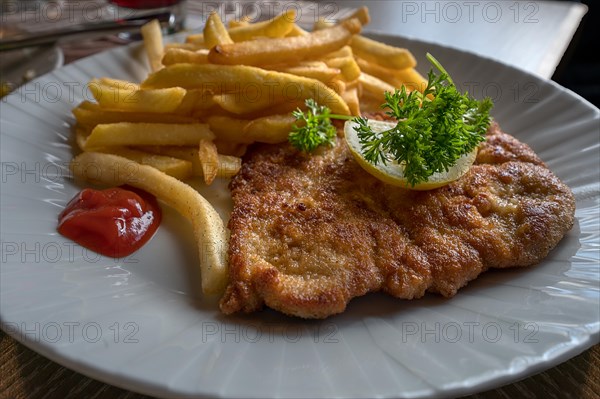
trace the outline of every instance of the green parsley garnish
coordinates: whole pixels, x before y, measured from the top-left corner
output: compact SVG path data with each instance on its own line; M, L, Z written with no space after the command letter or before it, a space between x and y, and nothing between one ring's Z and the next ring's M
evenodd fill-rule
M314 99L307 99L305 103L308 109L305 113L299 108L291 113L300 124L294 124L288 138L291 145L302 151L309 153L313 151L322 144L333 145L336 135L336 129L331 123L331 119L339 119L348 120L353 118L352 116L332 114L330 109L325 106L318 105Z
M385 113L397 120L396 126L386 131L378 133L373 131L366 118L331 114L329 108L318 105L312 98L304 101L308 109L306 113L298 109L292 113L300 124L295 124L289 136L289 142L300 151L311 152L323 144L333 145L337 130L331 123L331 119L353 120L358 126L354 127L360 142L363 157L372 164L395 162L404 166L404 175L411 186L427 181L434 173L447 172L464 155L476 148L485 138L485 134L490 123L490 111L493 105L489 97L479 102L467 93L460 93L448 73L429 52L426 59L441 73L437 76L433 69L429 71L427 86L422 93L416 90L409 93L404 86L393 93L384 93L386 101L381 108L390 110Z
M485 139L485 134L490 122L489 113L493 105L489 97L479 102L467 93L461 94L447 72L431 54L427 54L427 58L440 73L438 77L431 69L428 75L428 83L423 93L416 91L408 93L405 87L392 93L385 92L386 102L380 107L389 109L386 114L397 119L397 125L391 129L380 133L374 132L368 124L368 119L359 117L355 119L357 125L355 129L362 147L362 153L365 159L372 164L395 162L404 165L404 174L407 180L412 186L425 181L436 172L447 172L461 156L470 152Z

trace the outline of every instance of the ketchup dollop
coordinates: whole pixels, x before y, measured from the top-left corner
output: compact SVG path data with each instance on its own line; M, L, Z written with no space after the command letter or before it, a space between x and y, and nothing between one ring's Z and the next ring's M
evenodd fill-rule
M85 247L103 255L118 258L126 256L134 252L149 240L158 228L162 215L156 199L145 191L126 186L102 190L84 189L73 198L59 216L58 232Z

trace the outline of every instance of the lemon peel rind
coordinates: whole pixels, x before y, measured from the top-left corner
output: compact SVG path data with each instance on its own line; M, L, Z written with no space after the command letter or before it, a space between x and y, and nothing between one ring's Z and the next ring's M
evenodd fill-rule
M446 172L435 172L427 181L411 186L404 176L403 171L403 166L395 163L379 164L375 165L366 160L362 154L361 145L358 136L354 127L359 125L353 121L347 121L344 126L344 130L345 140L350 151L359 165L366 171L378 179L385 183L407 189L416 190L429 190L444 186L458 179L466 173L474 162L478 151L478 147L459 158L455 164ZM368 123L375 132L382 132L390 129L394 127L395 123L369 119Z

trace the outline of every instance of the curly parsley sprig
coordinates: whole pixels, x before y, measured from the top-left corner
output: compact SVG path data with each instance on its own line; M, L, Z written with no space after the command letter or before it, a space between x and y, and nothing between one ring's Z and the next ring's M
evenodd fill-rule
M408 92L404 86L393 93L385 93L386 102L381 107L390 110L385 113L397 120L396 126L384 132L376 133L370 127L366 118L356 118L357 125L355 129L362 147L362 154L367 161L373 164L395 162L404 166L404 174L410 185L415 185L426 180L436 172L447 172L457 161L460 157L472 151L478 144L484 140L486 131L490 123L489 113L493 105L489 97L480 102L471 97L468 93L461 94L447 72L431 54L427 54L427 58L441 74L437 75L431 69L429 73L427 85L423 93L416 91Z
M313 151L322 144L333 145L336 134L336 129L331 123L331 119L336 119L349 120L353 118L352 116L332 114L330 109L326 106L318 105L314 99L308 99L304 102L308 109L305 113L299 108L291 113L299 123L294 124L288 138L291 145L302 151L309 153Z
M448 73L429 52L426 59L441 73L437 76L433 69L429 71L427 85L423 92L415 91L408 92L405 86L393 93L384 93L386 102L380 107L389 110L385 113L398 121L395 127L383 132L374 132L365 118L331 114L329 108L319 105L312 99L306 100L307 113L298 109L292 113L300 124L295 124L289 136L289 142L301 151L312 152L321 144L333 144L336 131L330 119L352 120L358 125L354 128L358 136L363 157L372 164L394 162L403 165L405 178L412 186L425 181L435 173L448 171L464 155L470 152L485 139L485 134L490 123L490 111L493 105L489 97L479 102L466 92L460 93Z

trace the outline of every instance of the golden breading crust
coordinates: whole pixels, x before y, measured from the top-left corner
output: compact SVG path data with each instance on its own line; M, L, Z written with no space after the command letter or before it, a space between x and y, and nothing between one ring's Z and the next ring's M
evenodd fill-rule
M527 145L504 133L494 123L480 149L476 163L469 172L456 182L432 191L416 192L387 185L368 174L355 161L341 138L333 148L320 150L316 155L302 155L286 144L275 146L255 146L245 159L241 172L230 182L234 208L229 224L231 235L229 252L230 282L220 306L224 313L256 311L265 305L287 314L307 318L323 318L343 311L351 299L369 292L382 290L398 298L420 298L427 290L449 297L488 268L522 267L534 264L543 259L573 225L575 204L571 190L553 174Z

